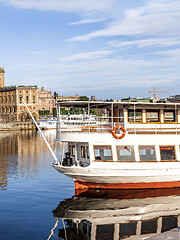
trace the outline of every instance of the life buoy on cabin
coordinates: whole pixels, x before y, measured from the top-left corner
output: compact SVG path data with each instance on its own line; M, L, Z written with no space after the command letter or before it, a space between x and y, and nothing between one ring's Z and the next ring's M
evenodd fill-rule
M125 128L119 125L115 127L114 127L112 131L112 134L115 139L121 139L125 136L126 132L126 130L124 129ZM115 132L117 129L120 129L124 132L119 136L117 136Z

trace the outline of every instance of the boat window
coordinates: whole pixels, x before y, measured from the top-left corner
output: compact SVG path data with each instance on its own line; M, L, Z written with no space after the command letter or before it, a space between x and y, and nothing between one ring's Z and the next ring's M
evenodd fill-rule
M140 161L154 161L156 160L155 153L155 147L153 146L139 146L139 149Z
M164 122L175 122L176 121L175 116L175 111L164 111Z
M72 145L72 156L75 156L75 145Z
M81 146L81 157L84 158L86 157L85 152L85 146Z
M140 110L135 110L137 111L132 110L128 110L128 121L131 122L142 122L142 111Z
M112 161L112 155L111 146L94 146L95 161L96 160L108 160Z
M83 233L86 234L87 234L87 225L84 221L83 223Z
M159 111L157 110L158 111L155 110L151 111L147 110L146 113L146 121L149 122L159 122Z
M75 145L69 145L69 151L71 156L75 157Z
M86 155L89 160L89 148L90 147L86 146Z
M104 239L109 240L113 240L114 238L114 225L112 224L110 225L97 225L96 236L96 240L100 240Z
M124 122L124 114L123 110L119 110L119 122Z
M128 223L121 223L120 226L120 236L119 234L120 239L124 239L124 238L129 236L136 235L136 232L137 222L132 222Z
M166 217L163 217L162 220L162 227L161 232L169 231L170 230L174 228L178 227L177 220L178 220L176 216L170 216Z
M133 161L135 160L134 155L134 147L132 146L117 146L117 151L118 161Z
M173 146L160 146L160 150L161 160L163 161L170 160L174 160L176 159L175 154L175 147Z
M157 231L157 219L152 219L154 220L142 221L141 230L141 234L145 234L156 233Z

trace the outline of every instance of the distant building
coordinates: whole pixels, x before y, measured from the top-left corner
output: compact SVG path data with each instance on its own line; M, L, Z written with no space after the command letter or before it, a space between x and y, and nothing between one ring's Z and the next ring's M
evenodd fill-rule
M91 96L91 101L97 101L97 100L95 96Z
M38 109L42 111L48 110L50 115L51 114L53 113L53 108L55 108L55 100L53 95L52 97L52 92L47 90L47 91L43 88L45 87L41 87L41 89L42 90L38 91Z
M75 101L79 100L80 96L77 94L74 96L57 96L57 100L60 101Z
M39 119L39 115L37 106L38 100L38 87L36 86L13 86L5 87L4 84L4 72L5 74L4 68L0 68L0 118L0 122L21 121L32 121L31 117L30 117L28 112L22 101L23 98L35 119L37 120Z
M168 101L173 102L178 102L179 104L180 100L180 95L175 95L173 96L169 96L167 99Z
M0 88L3 88L5 86L4 83L4 72L5 74L4 68L0 68Z

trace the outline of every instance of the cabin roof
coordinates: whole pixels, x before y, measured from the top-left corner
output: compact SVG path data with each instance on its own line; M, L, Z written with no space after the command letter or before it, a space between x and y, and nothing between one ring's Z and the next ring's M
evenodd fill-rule
M142 102L118 102L112 101L108 102L104 101L57 101L57 103L55 103L61 107L73 107L86 108L90 107L91 108L110 108L112 107L127 108L131 109L135 107L135 108L142 109L180 109L180 103L160 103Z

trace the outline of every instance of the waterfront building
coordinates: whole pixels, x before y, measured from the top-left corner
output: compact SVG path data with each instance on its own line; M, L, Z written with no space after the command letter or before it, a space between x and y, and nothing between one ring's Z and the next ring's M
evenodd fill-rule
M80 99L80 97L77 93L75 96L57 96L57 100L60 101L76 101Z
M35 119L37 120L39 119L38 106L38 87L36 86L9 86L5 87L4 82L4 72L5 74L4 68L0 68L0 122L4 122L25 121L32 121L31 117L30 117L28 112L22 101L23 98Z
M44 87L43 88L42 86L40 91L38 91L38 109L43 112L43 110L45 114L45 111L48 111L52 116L53 112L53 108L55 108L55 100L53 95L52 97L52 92L47 90L46 91Z

